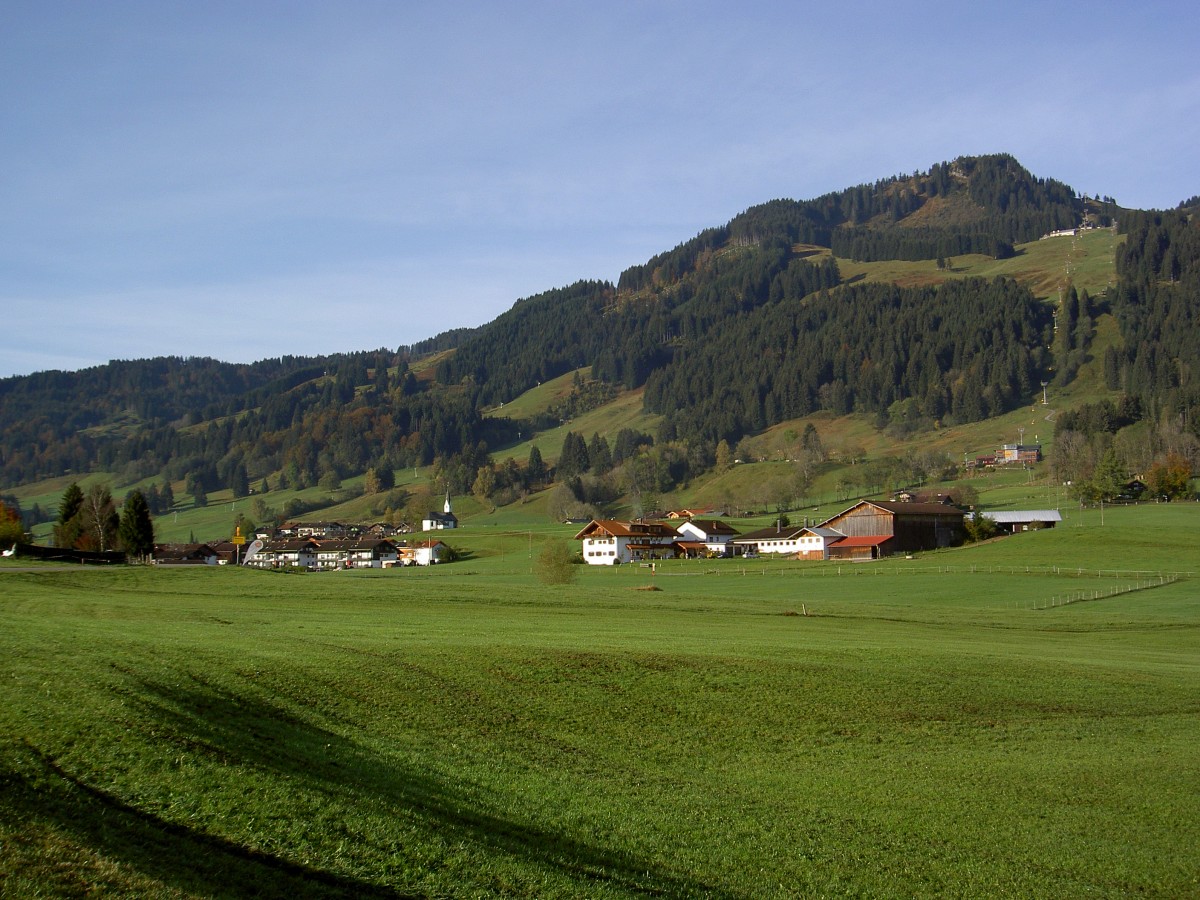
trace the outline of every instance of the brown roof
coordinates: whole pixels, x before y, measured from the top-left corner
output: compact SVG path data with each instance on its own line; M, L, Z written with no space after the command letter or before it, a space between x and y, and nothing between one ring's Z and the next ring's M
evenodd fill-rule
M901 502L862 500L832 518L837 518L858 507L865 504L870 505L894 514L913 513L932 515L962 517L962 511L954 507L939 503Z
M773 525L749 532L734 539L733 543L750 543L769 540L793 540L803 532L811 530L805 526L792 526L778 527Z
M615 520L593 520L576 535L575 539L580 540L598 533L606 534L614 537L647 538L656 537L667 538L676 536L675 530L670 526L661 523L627 522Z
M694 525L708 534L739 534L738 530L726 522L715 519L690 519L690 523Z

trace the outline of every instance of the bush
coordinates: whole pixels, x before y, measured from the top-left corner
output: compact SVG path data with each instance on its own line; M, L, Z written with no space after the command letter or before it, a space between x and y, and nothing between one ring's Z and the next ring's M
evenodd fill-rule
M550 540L541 548L536 561L536 574L543 583L549 585L562 585L572 583L575 577L575 553L566 540Z
M966 541L969 543L987 540L996 536L1000 533L999 528L994 519L977 511L973 516L965 517L964 524L966 535Z

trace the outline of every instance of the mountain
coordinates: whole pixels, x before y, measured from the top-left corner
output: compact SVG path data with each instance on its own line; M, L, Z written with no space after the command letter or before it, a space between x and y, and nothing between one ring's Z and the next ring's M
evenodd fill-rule
M511 444L634 389L661 423L655 435L627 435L617 464L640 446L659 445L657 484L694 475L717 463L718 449L778 423L819 413L861 413L878 427L909 431L982 420L1027 403L1043 382L1068 385L1093 353L1097 322L1110 315L1120 334L1102 348L1107 391L1138 396L1142 418L1155 427L1174 417L1192 434L1200 413L1200 241L1193 199L1173 212L1123 210L1110 199L1083 198L1061 182L1036 178L1007 155L964 158L806 201L774 199L622 272L617 284L586 281L524 299L488 324L439 336L419 345L316 358L288 357L241 367L200 358L121 361L78 372L49 372L0 380L0 488L73 472L109 471L126 485L150 478L236 492L264 479L293 488L439 461L441 478L457 491L470 489L493 449ZM1038 237L1066 229L1114 225L1126 236L1116 255L1117 283L1093 297L1057 272L1033 279ZM516 418L493 408L573 370L589 371L554 408ZM525 490L539 482L511 469L490 482L497 491L523 477ZM1104 431L1093 429L1081 439L1100 446Z

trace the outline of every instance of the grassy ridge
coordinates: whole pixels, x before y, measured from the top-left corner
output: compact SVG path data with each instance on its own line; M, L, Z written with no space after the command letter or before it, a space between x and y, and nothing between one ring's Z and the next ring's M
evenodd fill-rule
M1194 580L1036 611L1030 602L1088 586L1129 584L1129 569L1197 570L1194 504L1136 509L972 549L871 566L681 563L658 569L585 570L572 588L547 590L530 575L529 552L544 535L476 531L477 555L463 563L424 571L297 576L228 570L0 571L0 883L5 894L344 896L793 896L799 894L1026 896L1193 895L1200 889L1200 777L1194 763L1200 728L1200 661Z

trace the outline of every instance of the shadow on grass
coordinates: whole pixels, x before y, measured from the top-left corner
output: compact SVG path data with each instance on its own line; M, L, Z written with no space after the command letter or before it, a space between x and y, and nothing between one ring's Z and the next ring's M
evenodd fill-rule
M13 826L23 831L36 823L48 827L68 841L137 874L137 882L146 879L187 894L215 898L248 897L297 900L325 898L397 898L413 896L270 855L216 835L205 833L138 808L77 778L35 748L27 747L40 772L0 771L3 800L0 804L0 820L11 817ZM43 853L25 866L48 896L79 896L115 887L118 895L149 887L120 883L136 879L119 875L100 862L89 865L76 853L59 849L60 856Z
M175 684L143 682L135 697L149 716L194 753L247 767L269 770L347 806L370 806L409 821L414 821L448 846L465 842L508 857L521 864L559 874L576 883L582 895L589 885L603 885L618 891L676 896L726 897L729 892L717 886L680 878L633 854L595 846L532 824L513 820L488 809L475 793L455 787L443 778L384 757L261 698L231 693L194 677ZM64 772L54 760L44 759L45 766L71 788L72 800L58 805L63 814L71 804L82 808L75 814L50 816L91 844L106 836L105 852L119 857L122 844L138 850L129 861L167 883L187 886L207 877L208 861L199 869L199 857L216 855L236 870L237 877L268 887L263 896L403 896L383 888L267 855L137 809ZM156 833L163 846L151 856L160 862L148 867L143 832ZM102 827L87 827L108 815Z

